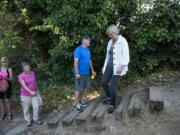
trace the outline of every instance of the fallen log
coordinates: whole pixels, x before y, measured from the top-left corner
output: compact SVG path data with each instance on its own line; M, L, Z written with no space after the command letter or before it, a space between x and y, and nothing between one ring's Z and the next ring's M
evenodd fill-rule
M139 91L134 93L132 96L131 100L128 107L128 112L129 116L132 116L130 117L135 116L140 116L141 113L145 105L145 99L147 98L148 92L147 90L142 90L144 91Z
M115 116L116 120L121 120L123 116L123 110L128 107L128 106L130 102L131 97L132 96L128 95L124 97L123 97L121 102L115 113Z
M129 117L128 112L128 108L126 106L123 110L122 115L122 123L126 125L128 125L130 120Z
M72 125L72 124L74 120L79 114L80 113L74 110L73 110L68 114L67 115L67 116L62 119L62 126L65 126L63 127L68 126Z
M105 113L106 109L106 106L102 103L100 103L95 110L91 113L90 117L91 121L97 122L101 122Z

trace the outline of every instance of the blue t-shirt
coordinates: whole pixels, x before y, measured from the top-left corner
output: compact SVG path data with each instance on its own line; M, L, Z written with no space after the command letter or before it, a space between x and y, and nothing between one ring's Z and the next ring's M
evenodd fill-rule
M90 73L90 62L91 58L90 49L88 48L86 48L81 45L75 49L74 54L74 58L78 58L79 59L78 64L78 68L80 76L81 75L89 75Z

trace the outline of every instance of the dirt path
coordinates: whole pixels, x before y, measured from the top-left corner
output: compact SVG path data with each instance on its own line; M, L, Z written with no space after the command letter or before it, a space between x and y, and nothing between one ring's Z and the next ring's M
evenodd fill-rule
M64 128L60 122L56 129L49 129L46 124L39 126L35 126L28 128L25 125L24 121L22 117L22 113L20 110L15 117L12 123L2 122L0 124L1 129L0 135L56 135L54 134L61 135L120 135L175 135L180 135L180 84L180 80L171 85L172 87L165 87L163 92L164 102L164 106L165 106L163 111L159 113L154 113L150 112L148 106L144 110L140 117L132 117L134 118L127 117L120 121L115 120L114 113L113 115L105 113L103 121L99 123L95 122L87 122L81 125L74 124ZM131 88L121 91L125 94L142 89L138 87L136 88ZM48 117L44 116L45 123L51 118L50 114Z

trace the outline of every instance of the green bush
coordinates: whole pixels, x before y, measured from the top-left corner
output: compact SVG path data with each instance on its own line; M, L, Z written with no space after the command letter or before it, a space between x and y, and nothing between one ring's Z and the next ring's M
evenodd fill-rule
M122 35L126 37L129 43L131 59L130 64L130 70L129 74L134 73L141 75L147 75L162 67L178 68L180 64L180 49L179 42L180 30L179 32L180 6L176 0L158 0L154 1L153 8L145 12L141 11L141 7L146 1L108 0L93 0L89 1L71 0L66 1L62 0L45 1L41 0L34 0L18 1L20 0L9 1L3 0L1 3L0 14L1 18L5 18L0 25L1 34L0 35L1 40L0 43L0 56L8 54L13 62L15 70L18 69L19 63L23 60L28 60L33 66L37 73L40 80L55 83L65 83L72 82L73 78L73 51L79 44L81 35L88 34L92 39L91 47L92 57L96 71L99 73L103 65L108 39L105 33L106 27L112 23L118 25Z

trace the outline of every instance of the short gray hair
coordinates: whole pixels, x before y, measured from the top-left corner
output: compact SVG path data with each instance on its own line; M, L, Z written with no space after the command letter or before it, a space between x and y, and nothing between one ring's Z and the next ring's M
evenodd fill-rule
M119 30L117 26L113 24L113 25L108 26L107 30L106 31L107 34L112 33L118 35L119 34Z
M23 70L25 66L29 66L30 68L30 64L27 62L22 62L21 65Z

